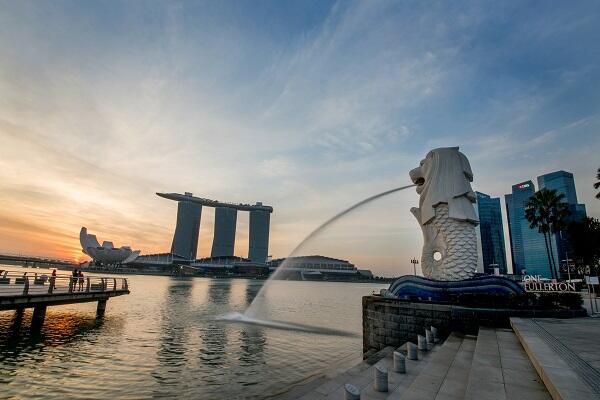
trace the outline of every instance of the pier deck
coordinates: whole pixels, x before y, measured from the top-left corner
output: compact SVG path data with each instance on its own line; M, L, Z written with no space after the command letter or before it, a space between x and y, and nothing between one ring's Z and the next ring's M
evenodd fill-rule
M95 276L81 277L73 277L69 275L52 275L31 272L7 271L0 271L0 310L15 310L21 314L25 308L34 308L33 319L34 325L41 326L45 317L46 307L51 306L87 302L98 302L97 313L100 317L104 312L108 298L130 294L127 278L99 277Z

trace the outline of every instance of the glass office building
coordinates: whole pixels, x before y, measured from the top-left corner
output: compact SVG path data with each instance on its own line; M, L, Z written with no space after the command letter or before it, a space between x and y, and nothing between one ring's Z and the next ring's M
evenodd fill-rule
M476 192L477 198L477 206L480 223L479 227L480 233L480 238L484 272L490 274L494 274L494 267L499 268L500 274L507 274L507 268L503 224L502 219L500 198L492 198L487 194Z
M508 219L509 235L511 247L511 253L514 273L519 274L540 275L547 278L552 278L544 237L536 228L534 229L530 228L530 224L525 217L525 208L528 200L535 192L535 187L532 181L526 181L512 186L512 193L505 195L506 210ZM558 265L558 253L556 249L556 245L553 243L554 252L557 265Z
M567 224L574 221L580 221L587 216L585 205L577 203L577 197L574 178L573 174L562 170L542 175L537 178L539 189L545 189L556 190L558 194L564 194L565 198L563 200L568 206L570 214L567 220ZM557 256L561 263L566 260L570 252L572 253L567 232L562 232L554 235L553 242L557 249Z

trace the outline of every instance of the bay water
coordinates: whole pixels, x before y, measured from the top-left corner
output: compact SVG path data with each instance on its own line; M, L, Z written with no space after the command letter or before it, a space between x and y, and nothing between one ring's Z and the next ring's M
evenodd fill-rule
M273 319L352 332L354 336L325 335L214 321L215 317L232 312L244 312L263 285L265 281L240 279L181 278L162 276L118 275L129 279L131 294L109 299L104 318L96 319L95 311L96 303L87 303L49 307L42 331L36 334L30 332L31 310L27 310L21 324L15 324L15 311L0 311L0 398L47 399L82 398L119 398L142 399L165 398L223 399L258 399L270 397L342 363L360 359L362 347L362 321L361 298L389 285L374 283L273 281L263 295L264 314ZM4 269L26 271L16 266L0 266Z

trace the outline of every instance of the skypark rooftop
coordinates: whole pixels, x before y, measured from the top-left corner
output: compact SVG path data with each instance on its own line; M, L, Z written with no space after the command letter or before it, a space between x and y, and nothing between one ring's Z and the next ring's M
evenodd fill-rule
M243 211L265 211L270 213L273 212L273 207L264 205L258 201L255 205L237 203L221 202L217 200L213 200L194 196L190 193L181 194L177 193L157 193L156 194L161 197L172 200L179 201L188 201L201 204L205 206L214 207L225 207Z

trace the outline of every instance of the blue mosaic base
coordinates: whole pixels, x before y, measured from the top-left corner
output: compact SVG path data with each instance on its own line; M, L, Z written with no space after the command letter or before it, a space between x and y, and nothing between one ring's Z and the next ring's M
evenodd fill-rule
M412 300L418 299L423 301L446 302L450 301L451 295L466 294L489 294L502 295L521 294L525 293L524 289L516 282L505 277L486 275L479 276L469 279L458 281L441 281L433 280L417 276L407 275L401 277L392 283L388 291L387 296L403 299Z

